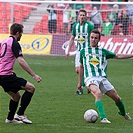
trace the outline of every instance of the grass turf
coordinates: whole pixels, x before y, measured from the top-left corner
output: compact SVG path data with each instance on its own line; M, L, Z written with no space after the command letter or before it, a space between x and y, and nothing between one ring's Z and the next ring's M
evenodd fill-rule
M33 70L39 75L43 78L42 83L37 83L33 80L31 76L21 69L17 62L15 65L15 71L17 75L23 77L34 84L36 87L36 91L34 95L30 104L25 112L29 119L33 121L33 125L28 125L24 124L20 125L7 124L4 122L6 118L7 114L10 97L0 88L0 133L89 133L87 132L94 133L133 133L133 121L127 121L122 117L118 115L118 110L113 101L104 95L102 99L107 117L112 123L110 124L105 124L101 123L99 118L96 123L87 123L83 118L84 112L88 109L92 108L96 110L94 103L94 98L91 94L87 95L87 88L84 89L84 94L79 96L74 94L76 92L77 80L77 74L75 73L74 62L74 57L67 59L64 57L59 57L37 56L26 56L25 58L28 63ZM133 68L132 59L126 60L109 60L108 62L109 64L107 73L109 81L113 84L121 97L125 105L127 111L133 118L133 91L132 80ZM23 91L20 92L23 93Z

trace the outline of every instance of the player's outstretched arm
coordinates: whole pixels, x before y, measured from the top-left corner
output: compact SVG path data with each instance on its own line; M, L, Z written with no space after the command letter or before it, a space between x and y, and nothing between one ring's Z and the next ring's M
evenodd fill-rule
M114 58L118 59L122 59L133 58L133 54L116 54L116 56Z
M72 35L69 41L68 48L66 55L66 59L67 58L69 57L69 53L71 49L72 45L73 47L75 37L73 36Z
M40 82L42 80L41 77L34 73L27 63L24 59L23 57L18 57L17 59L19 64L26 72L30 74L33 78L34 79L38 82Z

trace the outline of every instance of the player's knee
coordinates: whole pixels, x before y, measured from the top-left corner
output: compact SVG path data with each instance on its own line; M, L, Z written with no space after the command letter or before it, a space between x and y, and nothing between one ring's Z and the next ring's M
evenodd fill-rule
M115 102L120 102L121 100L122 99L118 96L115 97Z
M35 89L35 86L33 85L31 85L29 89L30 92L33 93L34 93Z
M29 83L26 85L26 90L29 92L34 93L35 89L35 86L33 84Z
M96 92L95 95L96 99L102 99L102 94L100 92Z

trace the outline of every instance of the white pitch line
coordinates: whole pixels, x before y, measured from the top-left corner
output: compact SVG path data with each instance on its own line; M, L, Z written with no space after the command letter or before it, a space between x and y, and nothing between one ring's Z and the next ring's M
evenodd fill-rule
M91 129L91 128L99 130L100 129L102 128L94 126L87 125L89 126L74 126L63 124L65 125L61 124L63 125L55 124L44 124L44 126L56 127L60 127L64 126L70 128L79 128L77 129L82 128ZM101 129L113 130L126 131L133 131L133 129L132 129L126 128L128 129L116 127L115 129L114 127L112 128L105 127Z

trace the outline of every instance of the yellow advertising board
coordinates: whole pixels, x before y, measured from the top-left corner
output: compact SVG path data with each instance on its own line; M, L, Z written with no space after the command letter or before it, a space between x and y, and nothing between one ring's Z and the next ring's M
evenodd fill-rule
M22 49L22 53L25 54L36 54L40 55L41 54L50 54L50 52L52 41L52 35L35 35L27 34L23 34L19 43L20 43ZM1 40L9 36L8 34L1 34L0 36L0 40Z
M23 54L50 54L50 52L52 41L52 35L30 35L28 34L24 35L24 33L20 41L21 42L19 42L22 48Z

